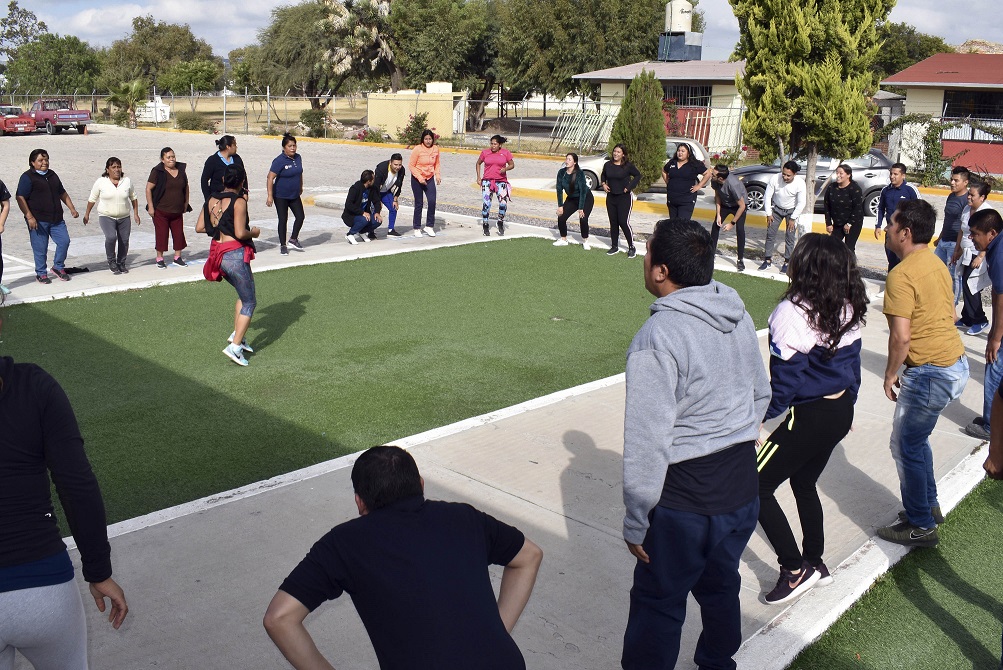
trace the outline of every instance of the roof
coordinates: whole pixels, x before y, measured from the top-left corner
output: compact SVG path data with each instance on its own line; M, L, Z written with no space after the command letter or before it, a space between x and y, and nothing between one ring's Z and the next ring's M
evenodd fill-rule
M963 88L1003 88L1003 54L941 53L919 62L894 75L883 80L881 84L909 87L918 87L935 88L940 87Z
M734 82L736 77L744 68L744 61L700 61L677 61L673 62L655 61L647 61L574 75L572 79L598 81L630 81L643 70L653 71L659 81L681 80L690 81L694 80L709 81Z
M879 90L871 97L875 100L880 101L886 101L905 100L906 96L888 91L883 90Z

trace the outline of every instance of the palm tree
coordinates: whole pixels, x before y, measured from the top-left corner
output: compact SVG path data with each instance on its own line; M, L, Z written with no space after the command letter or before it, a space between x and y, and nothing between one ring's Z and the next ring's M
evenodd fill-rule
M145 80L138 78L128 82L123 83L112 89L107 101L119 108L127 110L129 117L129 128L136 128L136 112L139 105L148 99L148 86Z

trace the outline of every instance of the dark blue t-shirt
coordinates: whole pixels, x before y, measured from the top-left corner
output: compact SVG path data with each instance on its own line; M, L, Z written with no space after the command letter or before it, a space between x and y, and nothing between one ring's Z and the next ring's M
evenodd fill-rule
M272 161L269 171L277 175L273 184L273 197L292 200L300 197L303 171L301 155L295 154L291 159L282 153Z
M988 246L986 256L986 261L988 264L988 274L991 281L992 289L993 293L1003 293L1003 243L1000 242L1001 235L997 235Z
M943 226L940 237L940 241L945 242L956 242L961 226L961 217L964 209L967 205L967 195L954 195L953 193L948 195L947 201L945 206Z

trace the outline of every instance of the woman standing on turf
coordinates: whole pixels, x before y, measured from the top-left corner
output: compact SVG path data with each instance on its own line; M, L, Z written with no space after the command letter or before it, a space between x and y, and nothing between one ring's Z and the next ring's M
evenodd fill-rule
M484 236L490 236L489 218L493 193L498 199L498 211L497 226L499 235L504 235L504 219L510 197L510 187L507 177L507 173L514 168L514 159L511 153L501 145L507 141L505 137L496 134L490 138L490 148L482 150L475 165L476 179L481 188L483 202L482 207L482 226ZM484 165L483 180L481 174L481 165Z
M266 206L271 207L274 202L278 219L278 230L280 245L280 254L284 255L288 254L286 238L288 214L291 209L294 216L293 231L288 244L301 251L303 250L298 238L304 219L304 212L301 196L303 189L303 170L301 158L297 152L297 143L295 137L286 133L282 139L282 153L274 159L268 172L266 185L267 193Z
M852 167L846 164L841 164L836 169L834 175L835 185L831 185L825 190L824 203L826 231L838 240L843 241L851 251L855 251L855 245L862 229L863 219L863 194L861 188L852 178Z
M255 256L254 239L260 236L259 227L249 227L246 200L241 196L246 177L242 169L236 166L228 166L222 178L223 191L213 193L202 209L196 225L196 232L204 232L212 238L209 257L203 270L204 277L211 281L219 281L224 279L234 287L238 296L235 307L234 327L223 353L235 363L242 366L249 365L243 353L254 353L245 336L256 305L255 285L250 265Z
M409 160L409 169L411 173L411 185L414 201L413 228L415 237L421 237L423 232L435 238L434 223L436 199L436 187L441 183L439 147L435 145L435 135L430 129L424 129L421 134L421 143L412 150ZM425 226L421 224L423 203L426 196L428 200L428 208Z
M560 239L554 242L554 246L567 246L567 221L573 213L577 212L582 240L583 250L590 250L588 219L594 206L594 198L587 184L584 174L578 167L578 155L574 153L567 153L564 165L557 173L557 211Z
M146 185L146 210L153 220L155 236L156 264L159 269L166 269L164 256L168 250L168 234L173 241L174 257L173 264L183 267L187 265L181 258L181 251L187 247L182 216L191 210L190 201L190 188L186 173L186 163L177 162L175 152L169 146L161 150L161 162L152 169Z
M231 135L225 135L215 142L219 150L208 157L204 165L200 183L204 199L208 200L211 194L221 192L223 188L223 176L227 167L232 166L238 167L247 175L241 158L237 153L237 145L235 137ZM242 195L247 193L246 183L241 186L240 191Z
M29 156L29 169L20 176L15 196L19 207L25 217L33 254L36 278L39 283L52 284L45 269L49 238L56 242L52 271L61 281L69 281L70 277L64 266L70 241L60 202L67 204L74 219L80 216L55 172L49 169L49 154L43 149L34 149Z
M84 226L88 224L92 209L97 204L100 226L105 236L105 244L106 258L111 272L116 275L129 272L125 263L129 248L129 242L131 231L130 208L138 227L140 223L137 197L131 180L124 175L121 161L116 157L110 157L106 162L105 171L93 185L83 219Z
M675 155L663 167L662 176L666 185L667 203L670 219L692 219L694 209L698 191L704 187L712 176L712 171L695 157L689 144L685 143L679 143Z
M769 339L772 397L764 422L790 410L777 429L759 446L757 454L760 505L759 522L778 556L781 570L776 587L764 599L769 604L783 604L809 590L816 582L825 585L832 581L822 558L824 547L823 511L815 486L834 449L850 430L861 379L861 351L860 328L864 325L868 299L852 250L831 235L805 234L795 248L789 262L790 285L769 320ZM773 493L788 478L797 504L803 535L803 550L799 549L788 522Z
M614 255L619 252L618 241L619 230L623 231L628 246L627 257L633 259L636 255L632 231L629 222L633 201L632 191L639 184L641 176L637 168L629 162L626 147L622 144L616 144L612 152L612 159L606 162L601 172L600 180L604 190L607 194L606 205L610 225L611 247L606 255Z

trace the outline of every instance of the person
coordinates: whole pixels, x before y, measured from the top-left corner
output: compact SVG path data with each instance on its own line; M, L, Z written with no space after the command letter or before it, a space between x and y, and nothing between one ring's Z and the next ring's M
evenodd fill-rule
M18 205L26 220L34 261L36 278L39 283L52 284L46 269L49 238L56 244L51 272L62 281L70 281L70 276L65 270L65 262L70 242L70 238L64 218L61 202L67 205L73 218L78 218L79 214L57 174L49 168L49 155L45 149L34 149L29 154L29 169L22 174L19 180L15 195Z
M675 667L689 592L700 606L704 631L697 644L694 661L701 668L735 668L732 658L742 642L739 563L743 551L755 528L759 509L755 442L770 399L770 388L753 322L737 292L712 280L714 252L709 233L696 221L660 220L648 241L644 264L644 287L656 298L649 318L636 334L627 353L623 462L624 540L636 561L621 663L626 670Z
M245 336L256 305L255 285L250 263L255 257L254 239L260 237L259 227L249 227L246 198L241 195L247 180L242 168L236 165L229 165L223 176L223 191L212 194L201 210L195 230L211 237L209 257L203 269L204 276L211 281L225 280L233 286L238 296L235 307L234 327L223 353L235 363L243 367L249 365L244 353L254 353Z
M2 283L3 273L2 236L4 231L7 218L9 214L11 194L5 184L0 179L0 302L2 302L2 298L11 292L9 288Z
M218 193L224 191L223 178L228 166L237 166L247 175L242 159L237 153L237 145L236 138L231 135L225 135L215 142L219 150L206 159L200 181L202 192L205 200L208 200L213 193ZM242 195L246 197L247 193L247 185L245 181L240 190Z
M983 307L981 291L974 291L970 282L978 283L986 270L983 266L986 251L977 249L970 237L969 220L974 213L990 208L988 200L990 186L984 181L975 182L971 181L969 186L966 198L968 203L962 211L958 236L952 260L961 264L961 286L963 301L962 315L954 324L960 328L967 327L966 334L975 336L979 334L989 327L989 322Z
M861 380L861 326L865 325L868 297L852 250L838 236L809 233L798 242L791 256L789 266L790 284L769 319L769 343L772 398L763 420L768 421L787 412L787 416L758 449L759 491L759 522L778 557L780 576L775 588L764 597L767 604L782 604L800 596L815 584L828 585L833 580L823 560L824 544L823 512L816 485L835 447L850 431ZM800 550L787 519L775 496L776 489L788 479L796 501L803 539Z
M416 670L471 667L502 670L523 669L527 666L511 634L531 595L543 554L539 547L514 528L466 504L429 500L424 497L424 481L411 454L396 446L376 446L365 451L354 463L351 475L359 517L335 526L315 543L306 556L284 580L268 606L263 622L267 633L294 669L332 667L318 650L303 621L314 609L348 591L370 638L381 670ZM487 566L491 564L504 566L496 601Z
M933 252L948 266L952 276L955 306L961 299L961 271L954 259L954 253L957 246L957 239L960 233L961 218L967 203L967 198L970 176L969 170L962 166L957 166L952 169L950 180L950 192L945 203L943 226Z
M823 196L825 217L826 232L845 244L855 254L855 246L861 232L863 223L863 194L861 189L852 177L852 167L845 163L839 165L834 172L834 185L829 185Z
M172 240L174 253L173 264L182 267L188 266L181 256L181 252L187 247L183 218L185 213L192 211L190 204L190 188L186 173L186 164L177 161L174 149L165 146L160 152L161 162L152 168L146 187L146 210L153 220L155 236L156 266L161 269L166 269L165 255L168 248L168 234Z
M722 226L728 232L735 226L738 246L738 253L737 270L741 272L745 269L744 258L746 241L745 224L748 207L748 196L746 188L736 175L731 174L728 165L720 164L715 167L714 174L711 184L715 194L715 206L716 212L714 224L711 232L712 243L716 251ZM725 223L729 215L733 217L731 222Z
M124 175L121 161L116 157L109 157L103 174L93 185L83 218L84 225L88 224L92 209L97 204L100 226L105 236L105 251L110 271L116 275L129 272L126 266L131 231L130 214L131 208L137 226L140 225L137 197L130 178Z
M567 153L563 167L558 170L556 182L558 229L560 238L554 242L554 246L568 246L568 235L567 222L572 215L577 212L582 240L582 248L587 251L591 249L589 241L589 217L594 207L594 198L583 172L578 166L579 156L575 153Z
M420 136L420 144L412 150L409 160L409 167L411 174L411 186L414 200L413 228L415 237L422 237L423 232L432 237L436 236L434 228L437 185L441 184L440 163L440 149L435 143L435 135L430 129L424 129ZM426 223L422 225L422 210L426 196L428 201Z
M607 193L606 204L610 227L611 246L606 255L616 255L619 251L618 239L619 231L622 230L628 247L627 256L630 260L636 256L636 252L630 220L633 202L632 190L638 186L641 176L639 171L629 160L627 149L624 144L616 144L613 149L611 160L605 162L601 172L600 179L603 189Z
M372 197L372 192L375 181L374 172L370 170L364 170L361 174L360 179L349 188L341 218L350 229L346 237L346 241L353 245L357 244L356 235L364 242L378 239L375 230L382 222L380 201Z
M493 194L498 199L498 211L497 226L499 235L504 235L504 219L511 196L511 189L508 180L507 173L514 168L514 159L512 154L502 146L507 141L505 137L496 134L490 138L490 148L482 150L475 165L476 179L481 188L482 196L482 227L484 236L490 236L489 218ZM481 168L482 164L484 167L482 179Z
M757 270L765 271L772 267L772 260L777 244L776 238L781 223L786 220L784 260L781 273L786 275L788 260L797 240L799 218L804 210L807 200L806 186L803 178L799 176L800 166L792 160L783 164L781 172L770 179L764 196L765 214L769 223L766 236L764 260Z
M278 219L278 231L281 255L288 255L288 247L286 243L288 215L291 209L294 217L292 233L288 241L289 245L302 252L303 248L298 239L304 220L304 210L301 198L303 187L303 168L301 156L297 152L297 142L295 137L287 133L282 138L282 153L272 161L266 180L266 206L270 207L274 204Z
M905 516L895 525L878 529L878 536L890 542L910 546L932 547L939 543L936 517L940 508L929 438L942 411L961 395L969 377L969 364L960 335L954 326L953 295L949 271L928 247L935 232L936 214L932 206L923 200L905 199L898 202L886 232L886 245L901 260L887 275L883 310L889 325L888 355L883 384L886 397L895 403L890 448L897 467Z
M1003 230L1003 219L995 209L986 208L972 214L969 223L972 241L979 252L985 254L986 272L992 288L992 327L989 332L985 350L984 389L984 400L980 421L975 420L965 427L966 434L985 440L990 438L990 425L993 396L1003 380L1003 358L999 354L1000 345L1003 340L1003 245L996 239Z
M882 189L879 195L877 211L877 218L874 233L875 239L880 240L882 224L887 219L889 226L891 222L891 218L900 202L919 199L919 192L915 187L905 181L907 169L903 163L896 162L889 169L889 176L890 184ZM889 273L900 261L889 248L886 243L885 250Z
M698 192L711 180L712 173L703 162L695 157L689 144L679 142L674 156L665 163L662 170L662 178L666 185L667 205L670 219L692 219Z
M74 567L63 541L52 502L50 479L60 500L71 533L79 550L83 577L99 611L106 612L114 629L119 629L130 610L125 595L113 576L104 505L70 402L57 381L36 364L16 363L11 357L0 357L0 520L0 646L0 667L13 669L18 651L36 668L87 668L87 632L83 602L74 578Z
M401 233L395 230L395 226L399 205L399 199L404 183L405 171L401 154L394 152L389 160L380 162L376 167L374 177L375 186L378 186L378 191L372 196L380 201L382 206L387 209L388 229L387 233L388 237L402 237Z

